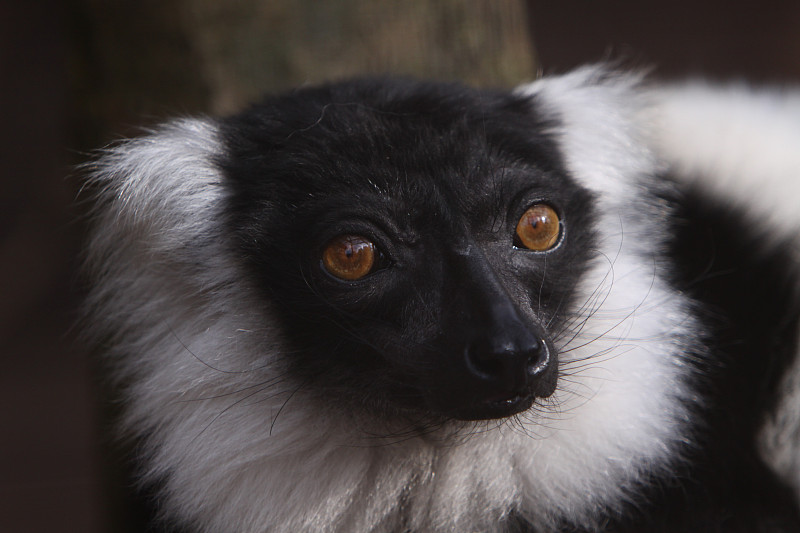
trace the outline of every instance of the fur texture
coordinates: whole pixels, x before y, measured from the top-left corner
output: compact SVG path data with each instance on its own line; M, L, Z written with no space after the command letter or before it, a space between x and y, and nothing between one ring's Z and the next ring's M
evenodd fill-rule
M800 153L797 149L800 138L800 94L790 89L764 88L755 90L740 83L717 88L699 80L683 86L650 89L653 104L643 109L641 121L649 125L648 143L660 159L677 170L676 176L746 213L759 228L764 240L784 246L791 265L797 265L800 260L800 243L796 236L800 230L800 218L796 198L800 197ZM776 472L794 487L800 487L800 359L795 358L794 366L786 374L779 387L779 406L769 414L759 436L760 452Z
M747 204L747 212L779 231L782 241L800 218L785 199L784 187L798 187L797 126L769 107L788 100L733 90L719 102L719 91L709 88L647 89L638 78L589 67L564 76L542 79L499 98L530 103L531 131L556 147L558 166L595 205L594 238L567 309L553 311L566 319L554 342L560 357L557 391L527 411L503 420L414 424L356 407L333 391L310 386L294 365L299 345L287 331L282 309L292 302L266 293L240 241L249 230L236 217L250 199L276 234L260 233L267 242L283 230L270 216L288 193L271 182L256 194L236 175L234 154L253 137L245 129L280 131L289 119L255 109L234 120L188 119L172 122L143 137L111 146L97 161L88 180L99 190L95 227L88 250L94 286L88 305L125 400L124 431L138 441L141 480L157 487L164 523L207 532L404 531L625 530L627 517L647 515L652 488L671 485L702 446L709 406L704 381L717 359L698 296L676 285L672 221L689 180L664 181L666 171L678 169L677 176L704 175L703 188ZM783 395L760 435L761 448L784 479L798 486L799 368L782 379ZM379 102L413 102L431 88L409 82L368 82L385 88L380 100L343 102L364 108L363 122L346 125L381 140L393 108ZM283 136L285 143L263 158L279 158L307 133L336 123L336 108L291 108L301 95L267 105L312 118ZM423 169L418 177L395 177L404 193L395 203L409 201L411 179L432 179L433 170ZM753 125L779 139L760 150L752 144ZM421 128L437 129L447 103L434 110ZM759 175L757 201L747 202L753 174ZM462 88L443 87L436 94L452 92L458 110ZM730 137L714 133L720 118L742 123L717 126ZM487 137L475 132L478 151ZM734 156L746 158L748 167L735 163ZM728 181L713 181L719 170Z

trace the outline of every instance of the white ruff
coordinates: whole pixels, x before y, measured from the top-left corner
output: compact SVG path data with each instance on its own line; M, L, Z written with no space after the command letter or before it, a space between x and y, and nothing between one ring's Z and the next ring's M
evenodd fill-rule
M209 160L220 150L213 121L187 120L173 123L147 137L112 147L100 162L92 180L104 188L90 257L98 282L91 301L100 330L113 344L110 357L118 362L119 377L127 386L126 431L145 438L146 480L163 480L165 511L202 532L398 531L407 528L423 531L493 531L512 508L546 531L561 517L591 525L599 505L614 506L627 499L642 474L666 467L676 441L690 438L683 428L690 392L682 380L689 371L682 359L684 334L693 327L688 302L666 288L654 254L664 238L635 196L641 178L655 171L648 153L640 149L623 108L631 105L628 79L591 84L595 71L585 70L567 77L542 80L521 90L547 102L566 127L555 132L568 155L566 162L575 179L598 195L601 240L589 275L581 282L572 333L561 336L561 377L555 396L506 424L490 423L448 444L445 434L386 442L369 437L382 426L374 421L348 418L284 376L282 342L234 259L220 220L225 185Z

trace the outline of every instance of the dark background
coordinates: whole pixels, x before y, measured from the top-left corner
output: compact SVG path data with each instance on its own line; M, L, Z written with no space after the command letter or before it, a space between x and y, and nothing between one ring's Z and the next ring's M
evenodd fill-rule
M106 418L111 407L103 392L95 354L78 341L77 306L83 290L78 270L85 209L75 165L87 160L91 150L167 116L201 112L216 114L233 111L262 92L360 72L394 72L487 85L511 86L542 72L560 72L585 62L621 58L633 66L655 66L656 76L669 77L702 74L719 80L738 79L784 84L800 80L800 2L671 1L657 4L629 1L403 1L341 0L324 3L308 0L215 2L208 0L131 1L74 0L2 1L0 8L0 336L0 530L13 532L58 531L120 531L121 510L114 456L107 455Z

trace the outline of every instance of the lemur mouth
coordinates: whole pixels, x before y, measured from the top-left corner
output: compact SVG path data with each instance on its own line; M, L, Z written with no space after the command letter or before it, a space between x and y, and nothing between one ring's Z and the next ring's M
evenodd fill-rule
M527 410L534 404L535 396L531 394L507 394L505 395L497 395L475 405L465 412L455 414L456 418L462 420L486 420L506 418Z

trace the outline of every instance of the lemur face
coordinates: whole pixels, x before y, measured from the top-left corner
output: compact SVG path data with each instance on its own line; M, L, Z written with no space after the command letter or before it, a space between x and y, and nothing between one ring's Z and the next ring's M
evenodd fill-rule
M503 418L524 411L553 394L558 382L558 346L581 325L570 320L577 305L573 292L593 251L595 206L592 195L568 176L534 99L435 85L410 92L364 81L306 90L273 99L223 123L222 131L229 150L219 163L234 185L227 212L239 249L267 304L278 316L290 344L289 371L295 379L351 408L354 404L377 416L408 416L431 420Z

